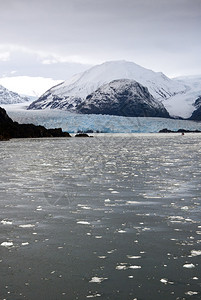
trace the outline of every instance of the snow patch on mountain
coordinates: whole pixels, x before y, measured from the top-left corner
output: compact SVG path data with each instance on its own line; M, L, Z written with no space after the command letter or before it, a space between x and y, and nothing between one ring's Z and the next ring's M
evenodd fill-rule
M201 96L201 76L186 76L184 77L179 77L172 79L176 82L178 82L186 87L186 89L185 93L178 94L174 95L165 101L163 103L166 108L170 114L170 115L175 116L179 116L185 118L189 118L192 114L195 109L194 103L199 96Z

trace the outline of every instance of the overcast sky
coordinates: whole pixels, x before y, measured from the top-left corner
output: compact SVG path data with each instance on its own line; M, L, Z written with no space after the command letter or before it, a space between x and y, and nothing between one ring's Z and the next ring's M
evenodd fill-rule
M73 73L80 72L92 65L106 61L123 59L134 62L155 71L161 71L170 76L201 74L201 0L54 0L0 0L0 76L36 76L49 77L55 79L66 79Z

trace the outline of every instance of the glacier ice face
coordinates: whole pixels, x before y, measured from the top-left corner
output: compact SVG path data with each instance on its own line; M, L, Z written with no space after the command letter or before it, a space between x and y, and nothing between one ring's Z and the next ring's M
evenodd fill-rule
M147 133L151 132L154 133L164 128L167 128L175 131L181 128L189 130L201 130L201 122L197 122L184 120L178 120L162 118L134 117L113 116L111 115L80 114L72 113L66 111L60 110L54 110L50 109L42 110L26 110L26 106L22 107L22 105L14 105L6 106L3 107L7 110L8 115L15 121L22 123L32 123L36 125L42 125L48 128L55 128L61 127L63 131L66 131L71 133L75 133L78 131L91 131L95 132L97 131L107 133Z

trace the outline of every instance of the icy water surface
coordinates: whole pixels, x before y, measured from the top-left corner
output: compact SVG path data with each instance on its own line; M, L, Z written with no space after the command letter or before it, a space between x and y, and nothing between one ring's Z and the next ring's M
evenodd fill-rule
M155 135L140 135L98 136L87 139L78 138L64 139L19 139L0 143L0 160L1 164L0 183L0 299L15 300L21 299L34 300L72 300L77 299L142 300L201 299L201 209L200 205L201 193L201 135Z

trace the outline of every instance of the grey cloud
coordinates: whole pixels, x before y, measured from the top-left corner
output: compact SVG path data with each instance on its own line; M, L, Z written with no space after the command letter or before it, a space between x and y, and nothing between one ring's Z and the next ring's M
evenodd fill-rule
M198 51L201 47L200 35L201 21L201 0L195 0L109 0L59 0L55 1L47 0L36 0L32 1L20 0L10 0L4 1L0 0L1 5L0 16L0 25L1 43L6 44L15 44L24 46L36 51L40 50L54 53L63 56L70 56L75 55L82 56L89 60L96 61L114 59L127 59L140 63L149 59L154 68L164 69L170 71L169 62L163 59L165 55L174 60L174 54L178 64L179 52L190 63L194 64L194 68L201 70L201 63L196 65L194 57L198 55ZM182 69L183 61L180 61L178 68Z

